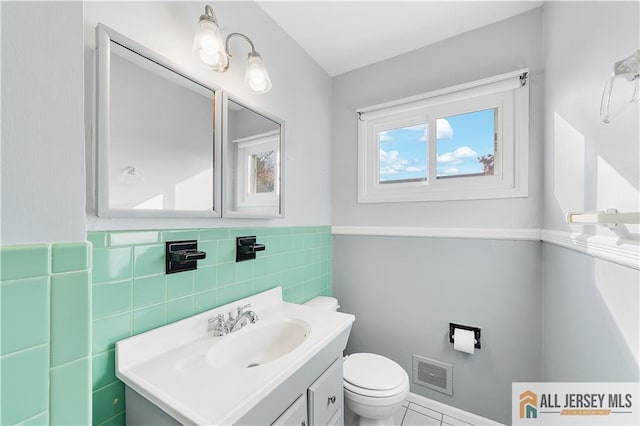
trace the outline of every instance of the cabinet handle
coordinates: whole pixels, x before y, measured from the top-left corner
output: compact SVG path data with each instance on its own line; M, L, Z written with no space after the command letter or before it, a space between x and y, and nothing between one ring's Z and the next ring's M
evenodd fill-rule
M328 404L334 404L336 401L336 396L332 396L328 397Z

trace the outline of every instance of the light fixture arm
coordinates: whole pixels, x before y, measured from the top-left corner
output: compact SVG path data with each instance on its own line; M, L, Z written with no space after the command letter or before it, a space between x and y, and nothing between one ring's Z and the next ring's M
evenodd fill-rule
M249 45L251 50L248 55L247 60L247 66L245 74L245 85L253 92L259 94L267 93L272 87L271 81L266 68L260 54L255 50L255 46L250 38L242 33L236 32L230 33L223 42L216 16L211 6L205 4L205 9L204 14L200 16L194 42L194 49L199 55L201 60L209 69L220 73L228 71L231 57L230 48L230 38L237 37L244 39Z
M239 37L243 39L248 42L251 48L251 54L256 54L255 46L248 36L244 35L245 34L234 32L236 33L231 33L226 37L225 44L225 50L228 57L233 57L230 53L229 46L229 42L232 37Z
M208 5L205 5L205 12L204 14L200 16L200 20L208 20L214 22L218 27L218 23L217 18L214 11L212 7Z

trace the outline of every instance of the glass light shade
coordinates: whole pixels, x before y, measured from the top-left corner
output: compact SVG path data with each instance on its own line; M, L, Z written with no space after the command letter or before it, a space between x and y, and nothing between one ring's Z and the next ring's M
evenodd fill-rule
M248 58L248 63L245 75L245 83L249 89L256 93L260 94L268 92L271 89L272 85L269 75L260 55L256 52L250 52Z
M194 43L194 49L198 54L202 62L209 68L215 71L221 72L226 70L228 66L228 59L220 33L219 29L215 22L209 19L200 19L196 32Z

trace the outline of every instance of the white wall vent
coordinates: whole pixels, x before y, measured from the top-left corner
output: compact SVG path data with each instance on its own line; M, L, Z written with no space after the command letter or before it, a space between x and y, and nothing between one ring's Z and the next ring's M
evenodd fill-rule
M412 378L414 383L421 385L442 393L452 396L453 392L452 383L453 385L453 366L445 363L413 354L413 373Z

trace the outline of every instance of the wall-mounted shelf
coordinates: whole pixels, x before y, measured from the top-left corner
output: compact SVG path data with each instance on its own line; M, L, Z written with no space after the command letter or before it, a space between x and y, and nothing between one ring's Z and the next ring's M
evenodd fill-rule
M614 227L620 224L640 224L640 212L635 212L621 213L612 208L605 211L585 212L568 212L566 215L566 222L569 224L582 224L586 225L591 224Z

